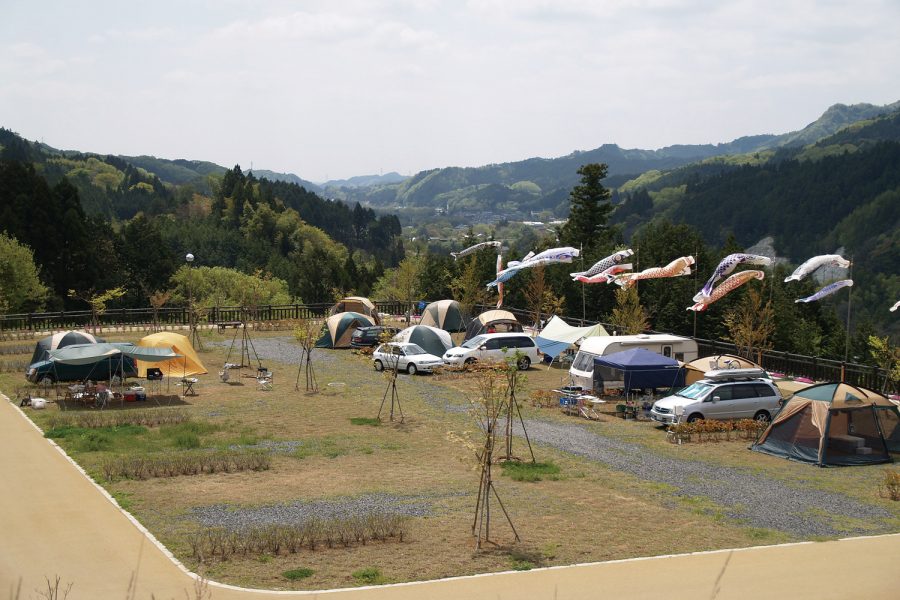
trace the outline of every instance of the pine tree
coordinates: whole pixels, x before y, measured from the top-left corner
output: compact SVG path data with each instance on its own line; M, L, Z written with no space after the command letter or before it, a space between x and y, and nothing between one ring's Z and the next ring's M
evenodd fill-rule
M610 193L600 182L607 177L607 164L591 163L580 167L577 172L581 176L581 184L573 188L570 194L570 212L568 221L561 229L560 241L567 245L589 249L603 242L604 230L611 210Z

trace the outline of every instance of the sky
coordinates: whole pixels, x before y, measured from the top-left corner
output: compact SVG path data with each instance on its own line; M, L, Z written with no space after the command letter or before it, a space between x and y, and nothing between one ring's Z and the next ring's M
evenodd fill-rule
M614 142L624 148L654 149L670 145L726 142L741 136L799 130L835 103L887 104L900 99L900 0L447 0L188 0L147 2L43 0L36 2L0 0L0 126L57 148L100 153L192 159L292 173L313 182L396 171L404 175L446 166L475 166L541 157L552 158Z

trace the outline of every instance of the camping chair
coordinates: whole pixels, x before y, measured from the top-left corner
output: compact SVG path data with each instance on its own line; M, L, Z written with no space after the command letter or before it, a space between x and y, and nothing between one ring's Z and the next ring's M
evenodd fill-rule
M271 391L273 388L274 373L264 367L260 367L257 371L257 377L256 377L258 388L262 391Z

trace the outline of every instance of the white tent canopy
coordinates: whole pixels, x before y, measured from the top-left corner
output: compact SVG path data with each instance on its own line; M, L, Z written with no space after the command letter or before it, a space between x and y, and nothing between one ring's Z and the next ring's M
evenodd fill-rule
M541 352L554 358L582 338L593 336L609 336L606 330L599 324L582 327L576 327L569 325L561 318L554 315L545 326L535 340L537 345Z

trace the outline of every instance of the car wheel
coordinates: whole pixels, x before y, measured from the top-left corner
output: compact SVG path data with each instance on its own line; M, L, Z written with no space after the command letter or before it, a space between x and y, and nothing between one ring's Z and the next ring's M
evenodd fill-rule
M764 410L759 410L754 416L754 420L760 423L768 423L771 421L771 417L769 413Z
M517 364L518 370L525 371L529 369L531 364L531 361L529 357L525 356L526 357L521 357Z
M471 365L475 363L477 359L473 358L468 358L465 360L465 364L467 365Z
M692 423L704 419L703 415L699 413L693 413L688 417L687 422Z
M374 363L374 367L376 371L383 371L384 367L383 363L379 360L375 360Z
M410 362L407 367L407 373L410 375L415 375L417 372L417 367L414 363Z

